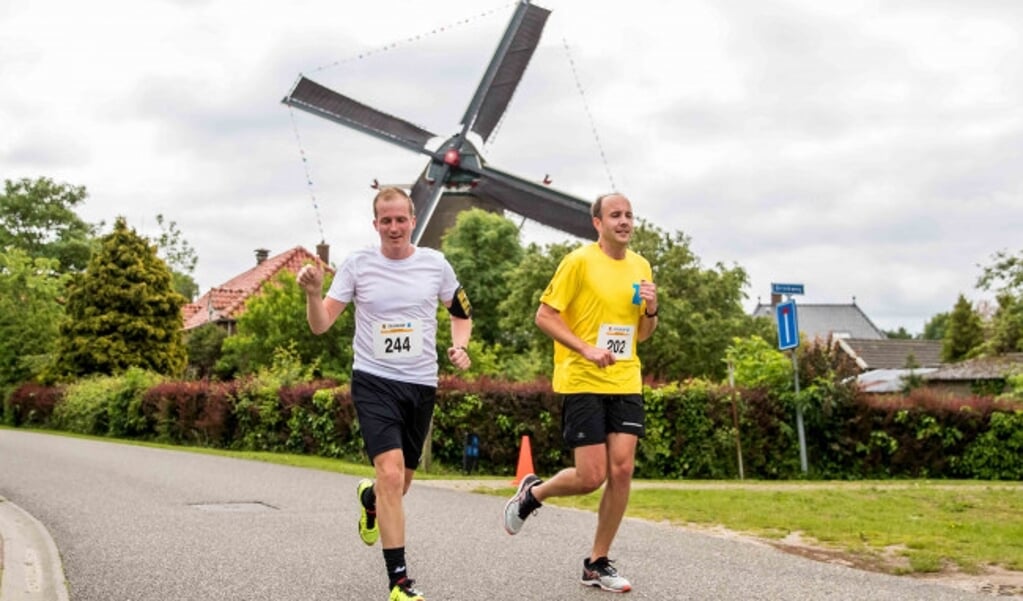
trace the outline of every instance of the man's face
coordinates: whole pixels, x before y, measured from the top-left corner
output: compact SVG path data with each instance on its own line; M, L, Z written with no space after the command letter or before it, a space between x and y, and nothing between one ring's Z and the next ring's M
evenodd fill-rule
M412 215L409 201L404 198L397 197L378 200L376 207L376 217L373 224L380 236L382 247L401 248L410 243L411 235L415 225L415 219Z
M631 204L625 196L615 195L604 198L602 202L600 218L594 218L594 223L601 237L609 241L613 241L624 245L630 241L634 222Z

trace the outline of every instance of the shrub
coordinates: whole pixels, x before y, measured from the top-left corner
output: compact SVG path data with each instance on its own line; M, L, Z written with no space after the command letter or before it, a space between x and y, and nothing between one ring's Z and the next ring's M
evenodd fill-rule
M343 457L353 458L363 456L356 419L354 406L351 400L349 386L339 387L335 381L318 381L281 388L279 395L286 423L286 434L285 447L288 451L336 458Z
M996 412L991 415L988 425L988 429L971 443L964 454L963 462L966 469L974 478L1000 480L1023 480L1023 413L1019 410L1012 412Z
M65 391L63 387L46 386L34 383L26 383L13 390L11 394L4 400L4 424L12 426L44 426L50 421L54 408L63 397Z
M561 432L561 403L553 393L547 380L538 380L531 382L508 382L482 377L474 381L466 381L453 377L441 377L433 423L432 450L434 459L448 465L461 465L466 435L474 431L480 438L479 471L497 474L515 474L522 436L529 434L534 466L537 473L549 474L571 464L571 457L566 454Z
M236 382L212 382L208 380L163 382L148 389L143 396L144 411L154 425L154 430L158 439L166 443L218 447L228 446L236 428L236 421L233 415L233 400L237 386Z
M52 415L53 425L59 429L83 434L104 435L109 431L109 416L108 409L109 401L116 393L118 385L115 377L105 376L93 376L81 379L67 386L63 401L55 407Z
M138 368L130 368L121 376L91 376L69 385L62 401L55 406L52 416L52 425L60 429L85 434L121 437L146 437L153 433L152 426L143 411L143 397L146 389L160 381L160 376Z
M146 390L164 379L161 375L132 366L122 375L111 378L112 382L111 395L107 400L107 417L108 425L106 434L113 437L148 438L155 434L154 424L143 412L143 397Z
M924 388L885 397L865 395L818 371L798 395L767 388L733 388L702 380L663 384L647 381L644 390L648 433L637 445L635 474L644 478L731 478L737 475L736 436L741 440L744 472L751 479L802 478L795 424L795 403L803 407L809 468L814 477L851 479L889 477L1023 479L1023 406L1010 398L954 397ZM333 380L309 380L309 371L283 353L277 367L234 382L168 381L138 369L119 376L92 377L62 389L23 384L6 399L5 419L14 425L38 424L88 434L157 439L171 443L352 458L365 457L350 389ZM561 431L561 401L545 378L529 382L507 382L484 377L472 381L444 375L440 380L431 439L433 459L446 466L461 465L467 435L474 432L480 439L479 471L500 476L516 472L522 436L529 435L534 470L547 475L573 464L573 454L564 444Z

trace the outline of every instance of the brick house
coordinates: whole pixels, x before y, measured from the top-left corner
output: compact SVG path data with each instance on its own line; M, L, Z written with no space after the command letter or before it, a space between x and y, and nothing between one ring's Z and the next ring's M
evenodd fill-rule
M329 245L322 243L317 246L317 254L311 253L303 247L297 246L271 258L267 249L256 249L256 266L217 286L212 288L195 301L182 307L184 330L188 331L211 322L215 323L226 329L228 334L233 334L236 320L244 311L246 301L253 295L258 293L267 282L272 282L283 270L295 274L304 265L315 262L328 271L334 271L329 265Z

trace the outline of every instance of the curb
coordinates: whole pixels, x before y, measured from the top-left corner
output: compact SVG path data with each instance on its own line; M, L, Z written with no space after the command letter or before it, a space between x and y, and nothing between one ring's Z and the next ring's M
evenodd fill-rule
M44 525L15 504L0 495L0 571L0 601L69 601L67 585L58 549Z

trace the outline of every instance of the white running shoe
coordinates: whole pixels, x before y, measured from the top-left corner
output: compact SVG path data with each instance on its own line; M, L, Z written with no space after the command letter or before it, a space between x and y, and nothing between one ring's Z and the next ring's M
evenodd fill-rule
M517 534L521 529L526 518L541 505L537 502L528 503L526 493L532 487L538 485L542 480L532 473L523 476L516 493L506 504L504 510L504 526L507 533L511 535Z
M628 580L620 576L613 565L613 561L604 556L591 563L588 558L584 560L584 567L581 580L582 585L597 587L609 592L623 593L631 590L631 585Z

